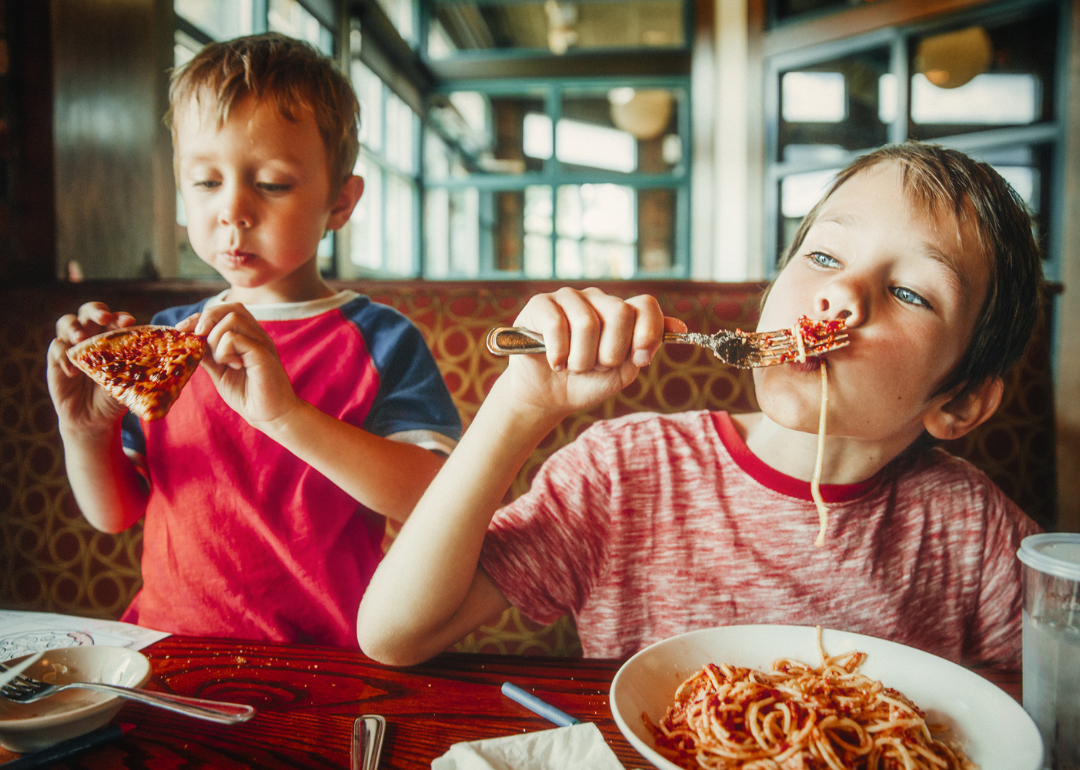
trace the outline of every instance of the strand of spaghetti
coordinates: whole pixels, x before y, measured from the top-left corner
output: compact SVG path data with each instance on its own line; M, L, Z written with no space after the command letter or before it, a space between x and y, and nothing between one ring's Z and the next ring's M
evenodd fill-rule
M819 419L818 440L814 471L811 483L811 492L819 517L820 527L819 532L814 544L818 547L824 546L828 519L828 510L820 491L820 481L823 462L824 442L826 431L828 393L827 380L827 364L823 358L820 363L821 381L821 401Z

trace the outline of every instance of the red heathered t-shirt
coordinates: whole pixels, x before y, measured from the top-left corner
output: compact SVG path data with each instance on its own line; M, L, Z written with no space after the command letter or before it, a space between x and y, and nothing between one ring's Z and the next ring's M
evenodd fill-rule
M526 494L496 514L482 551L481 565L510 602L536 621L549 622L566 613L574 616L586 657L624 658L654 642L690 630L723 625L768 623L815 626L861 633L917 647L953 661L1018 668L1021 648L1021 584L1016 552L1022 538L1039 530L981 471L939 449L897 458L871 479L855 485L821 485L830 513L825 546L814 547L820 521L807 483L770 469L748 450L727 413L694 412L673 415L639 414L597 424L547 461Z

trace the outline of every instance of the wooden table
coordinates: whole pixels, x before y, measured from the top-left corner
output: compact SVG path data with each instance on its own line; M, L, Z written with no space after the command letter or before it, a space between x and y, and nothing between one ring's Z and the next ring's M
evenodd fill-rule
M77 768L349 768L353 722L360 714L375 713L385 716L388 724L380 768L427 768L454 743L547 729L554 726L501 694L500 685L510 680L580 720L594 722L627 769L649 766L619 733L608 706L608 691L620 661L446 653L421 666L398 670L377 664L358 651L312 646L259 643L189 637L168 637L143 651L152 662L153 676L146 687L191 696L247 703L257 707L259 713L248 723L226 726L192 719L135 703L127 703L116 719L138 727L119 741L87 752L58 767ZM1019 700L1020 675L979 671ZM0 748L0 763L16 756Z

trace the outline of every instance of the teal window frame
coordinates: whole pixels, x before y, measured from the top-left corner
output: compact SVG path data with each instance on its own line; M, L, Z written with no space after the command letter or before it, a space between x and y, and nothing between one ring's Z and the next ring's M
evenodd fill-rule
M546 113L554 130L560 116L563 92L602 91L628 86L641 89L662 88L680 92L677 119L682 152L679 163L668 173L615 172L600 170L566 170L556 156L544 161L543 171L518 174L475 173L436 181L422 176L422 190L443 189L452 191L474 188L482 192L524 191L527 187L544 186L552 190L552 222L556 221L558 201L555 192L561 185L612 184L638 189L672 189L675 193L674 250L670 269L633 274L625 279L689 279L690 193L692 163L690 81L688 76L658 76L654 77L596 77L551 79L461 80L440 84L432 92L444 95L460 91L473 91L489 96L512 96L522 94L543 94ZM555 274L556 262L552 260L552 274L546 277L526 276L524 263L518 270L497 269L490 241L482 239L478 275L447 275L446 280L540 280L560 278ZM553 226L551 236L553 255L559 236L557 229ZM425 121L425 130L431 126Z

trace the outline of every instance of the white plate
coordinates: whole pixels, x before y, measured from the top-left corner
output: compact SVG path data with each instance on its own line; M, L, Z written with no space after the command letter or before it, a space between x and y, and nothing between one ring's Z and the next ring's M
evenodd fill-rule
M74 688L30 704L19 704L0 699L0 745L14 752L36 751L64 740L81 735L107 724L127 701L116 696ZM23 674L58 685L76 681L101 682L139 688L149 680L151 669L148 659L139 652L125 648L93 645L50 649ZM25 656L5 662L19 662Z
M828 656L857 650L868 654L859 672L902 692L927 713L930 722L949 724L967 754L983 770L1040 770L1043 752L1041 738L1033 721L1016 701L997 686L965 668L928 653L896 643L842 631L823 630L822 640ZM654 750L653 739L641 716L644 712L657 724L673 701L676 686L709 663L727 663L769 671L775 659L786 656L815 666L821 661L814 627L751 625L714 628L687 633L656 643L634 655L618 671L609 690L612 715L626 739L654 766L663 770L681 770Z

